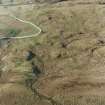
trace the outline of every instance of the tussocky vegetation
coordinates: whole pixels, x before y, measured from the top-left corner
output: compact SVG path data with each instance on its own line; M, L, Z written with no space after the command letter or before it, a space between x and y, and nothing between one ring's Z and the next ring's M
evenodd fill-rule
M49 0L36 0L39 4L23 6L23 5L19 6L7 7L14 12L13 14L23 19L31 22L37 25L41 28L42 32L39 36L33 38L19 39L6 39L0 40L0 105L83 105L105 105L105 96L104 92L105 84L105 45L105 16L104 14L105 10L104 5L104 1L100 3L98 0L97 1L93 0L89 1L89 0L85 1L81 0L63 0L61 3L61 0ZM28 25L24 23L15 20L8 17L0 16L0 31L1 35L10 35L14 36L29 35L34 29Z

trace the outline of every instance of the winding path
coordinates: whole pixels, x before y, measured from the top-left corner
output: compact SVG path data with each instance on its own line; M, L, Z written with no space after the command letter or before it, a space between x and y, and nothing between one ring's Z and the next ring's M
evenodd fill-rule
M41 28L40 28L36 25L33 23L29 21L23 20L18 18L12 14L9 16L19 21L30 25L34 27L34 28L38 30L38 32L34 34L26 36L13 37L6 37L2 36L0 39L7 39L5 38L10 39L21 39L34 37L38 36L41 32L42 31Z

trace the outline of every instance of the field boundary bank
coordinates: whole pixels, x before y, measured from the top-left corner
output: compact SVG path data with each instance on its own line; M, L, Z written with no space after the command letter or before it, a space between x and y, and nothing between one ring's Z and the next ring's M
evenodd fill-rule
M22 5L36 5L36 6L39 5L39 6L44 4L56 4L56 3L61 3L61 2L55 2L55 3L47 3L45 2L45 3L14 3L14 4L0 4L0 6L22 6ZM70 1L64 1L64 2L69 2L69 4L77 5L76 4L79 5L79 4L82 5L82 4L86 4L89 5L89 4L96 4L96 5L105 5L105 2L97 1L96 2L70 2ZM37 5L36 4L37 4Z

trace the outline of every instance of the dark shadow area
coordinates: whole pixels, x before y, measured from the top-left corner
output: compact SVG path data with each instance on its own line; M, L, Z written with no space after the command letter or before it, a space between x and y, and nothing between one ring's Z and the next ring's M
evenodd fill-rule
M26 60L28 61L32 60L35 56L35 55L32 51L28 51L27 53Z

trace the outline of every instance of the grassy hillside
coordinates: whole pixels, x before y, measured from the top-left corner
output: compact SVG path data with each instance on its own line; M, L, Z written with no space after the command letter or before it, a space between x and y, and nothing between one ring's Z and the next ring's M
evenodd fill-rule
M21 13L20 17L25 19L31 21L36 24L42 29L42 33L38 37L34 38L14 40L5 40L0 42L1 43L6 43L1 46L0 51L1 52L0 57L1 58L0 65L1 76L0 81L0 105L69 105L73 104L74 105L80 104L91 105L89 104L98 105L100 101L102 105L105 103L104 96L105 94L103 93L105 85L105 80L104 82L105 76L104 65L105 49L104 44L105 46L104 33L105 27L104 18L105 18L104 14L105 10L102 5L90 4L83 4L73 5L69 2L63 2L60 4L53 4L35 7L34 6L32 10L28 10L24 12L23 17ZM4 32L8 32L9 27L3 28ZM16 23L15 27L17 30L18 26ZM21 29L24 28L21 24ZM26 34L28 29L25 29ZM11 30L9 30L9 31L11 35Z

